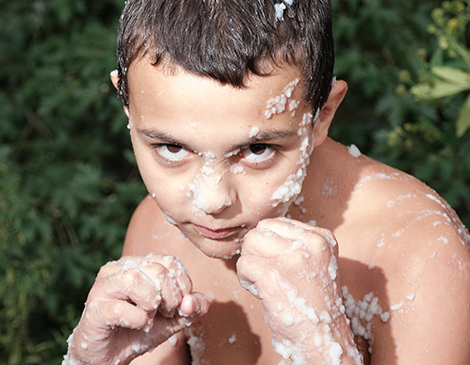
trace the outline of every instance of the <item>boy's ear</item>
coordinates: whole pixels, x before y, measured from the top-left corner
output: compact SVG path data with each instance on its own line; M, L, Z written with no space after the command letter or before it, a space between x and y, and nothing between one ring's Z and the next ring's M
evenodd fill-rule
M117 70L113 70L110 74L110 76L112 83L116 89L118 92L119 90L119 84L118 86L119 79L118 72ZM128 107L125 106L124 109L125 114L129 117L129 112Z
M117 91L118 89L118 80L119 82L118 72L117 70L113 70L110 74L110 76L112 83L116 89Z
M323 143L328 135L328 131L334 116L345 95L347 91L347 83L342 80L337 80L333 86L327 101L321 110L314 128L314 135L315 139L314 146L317 147Z

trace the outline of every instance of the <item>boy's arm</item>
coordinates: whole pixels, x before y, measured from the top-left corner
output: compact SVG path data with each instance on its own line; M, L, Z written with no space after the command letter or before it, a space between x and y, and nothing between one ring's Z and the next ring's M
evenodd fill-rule
M391 365L402 364L455 364L470 364L470 261L468 247L464 240L465 228L449 219L443 219L443 214L433 214L426 217L415 217L408 220L415 223L407 226L403 225L393 247L388 249L388 257L382 266L387 282L387 293L391 316L387 324L377 321L373 322L374 340L372 344L371 364Z
M109 263L102 267L89 294L81 320L69 340L69 350L62 365L74 365L138 364L164 364L168 363L186 365L190 362L185 340L181 331L202 315L207 312L209 305L207 298L202 294L192 291L192 284L186 269L180 260L163 252L147 255L154 250L148 249L155 243L150 240L153 232L149 227L154 227L155 223L148 214L148 198L136 211L129 227L129 240L125 251L134 251L134 255L123 256L120 260ZM132 245L142 243L142 247ZM141 222L149 224L146 228Z
M151 252L158 254L171 254L178 257L186 246L180 244L183 238L178 228L168 222L168 220L150 195L147 195L140 203L134 212L127 228L122 254L122 256L135 255L146 255Z
M337 261L337 244L331 232L295 221L284 219L269 219L260 222L257 227L246 235L240 259L237 263L237 271L241 285L262 301L266 321L272 331L274 348L278 354L286 359L290 358L294 364L316 364L331 365L362 364L362 358L354 342L352 332L344 312L340 291Z
M188 347L183 332L174 335L170 340L162 344L153 351L145 354L132 361L130 365L163 365L167 364L176 365L187 365L191 364L191 360Z
M369 364L391 365L442 364L470 364L470 254L464 240L465 228L436 219L443 216L439 212L438 216L414 217L413 224L401 224L392 246L384 247L382 261L375 264L383 270L386 281L386 297L380 297L379 302L384 312L391 312L391 317L384 322L379 316L374 316L371 322L372 339L368 342L372 352ZM338 291L338 277L334 278L334 259L337 253L331 251L331 238L325 230L305 227L294 221L269 220L263 222L246 237L241 257L237 265L240 281L251 293L262 300L267 321L273 332L274 343L279 354L308 363L313 361L317 364L358 364L362 361L351 339L352 335L346 319L337 302L341 297Z
M122 256L135 255L145 255L159 249L159 246L153 244L152 230L155 228L161 230L166 228L170 225L165 221L163 215L156 204L148 194L140 203L135 210L128 225L122 253Z
M163 237L167 238L175 235L167 234L176 228L169 224L152 198L148 194L141 202L133 214L127 230L122 255L145 255L150 252L164 254L168 254L163 245L158 243L158 237ZM155 365L162 364L187 365L191 363L189 350L184 333L181 331L168 341L165 342L152 351L141 356L133 360L131 365Z
M69 346L67 354L64 358L63 365L97 365L128 364L137 357L159 346L176 333L184 329L208 310L208 299L203 295L192 291L192 285L184 265L173 256L149 255L147 256L128 256L114 262L110 262L101 268L96 280L88 296L84 311L79 323L68 340Z

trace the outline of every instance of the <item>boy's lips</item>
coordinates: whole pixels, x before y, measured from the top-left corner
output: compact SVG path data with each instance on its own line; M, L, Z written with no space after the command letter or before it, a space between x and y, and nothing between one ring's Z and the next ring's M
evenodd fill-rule
M239 226L237 227L225 228L221 229L213 230L209 228L193 224L194 227L197 232L203 236L207 238L214 239L223 239L233 235L239 232L239 231L243 228Z

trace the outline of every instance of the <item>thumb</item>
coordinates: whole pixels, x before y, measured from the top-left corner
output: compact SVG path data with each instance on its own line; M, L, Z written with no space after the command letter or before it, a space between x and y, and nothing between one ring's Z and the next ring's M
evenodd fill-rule
M194 292L184 296L178 309L174 316L169 318L157 314L152 320L148 330L147 330L140 334L144 337L142 341L148 345L147 348L153 348L159 345L176 333L189 326L196 320L208 312L210 306L209 299L203 294Z
M178 310L178 314L183 318L191 322L207 313L208 309L209 311L210 304L209 300L207 296L201 293L196 292L192 292L192 293L185 295L182 300Z

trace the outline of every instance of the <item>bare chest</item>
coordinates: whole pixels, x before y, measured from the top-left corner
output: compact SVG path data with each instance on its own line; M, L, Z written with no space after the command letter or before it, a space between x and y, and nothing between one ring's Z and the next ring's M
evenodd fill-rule
M253 364L266 365L279 364L283 359L276 354L271 343L272 339L271 329L265 324L263 308L261 302L241 287L235 273L231 271L224 272L221 267L206 267L206 270L188 270L196 272L192 276L195 290L205 293L211 300L211 307L207 314L185 331L187 342L190 348L193 365L202 364L244 364L248 365ZM215 266L221 264L216 262Z

